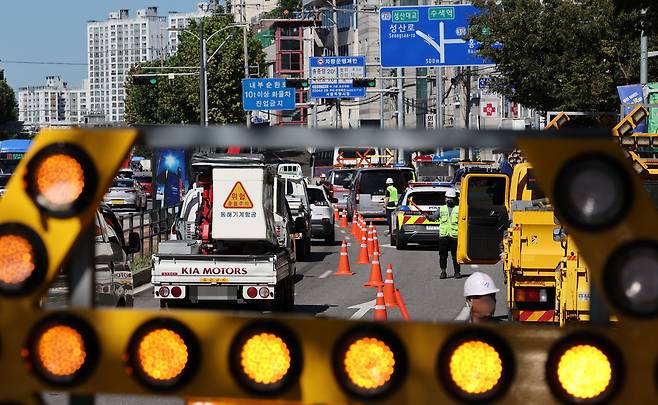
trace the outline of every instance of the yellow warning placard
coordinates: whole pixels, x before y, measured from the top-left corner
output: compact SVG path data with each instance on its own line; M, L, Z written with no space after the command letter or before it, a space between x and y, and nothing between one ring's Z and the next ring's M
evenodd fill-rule
M224 208L242 209L246 209L253 208L253 203L246 191L243 185L240 181L237 181L228 195L224 203Z

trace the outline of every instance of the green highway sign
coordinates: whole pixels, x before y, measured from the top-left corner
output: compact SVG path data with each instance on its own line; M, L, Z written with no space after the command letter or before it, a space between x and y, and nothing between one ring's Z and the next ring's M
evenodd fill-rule
M418 10L412 9L411 10L407 9L408 10L402 9L404 10L394 10L392 14L392 21L395 23L411 23L419 21L419 15Z
M430 7L428 14L429 20L435 20L439 21L444 20L455 20L455 7Z

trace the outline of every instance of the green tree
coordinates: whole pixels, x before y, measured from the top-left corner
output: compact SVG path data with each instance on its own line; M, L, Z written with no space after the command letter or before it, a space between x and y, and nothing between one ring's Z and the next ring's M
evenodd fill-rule
M505 0L500 1L476 0L475 3L486 11L471 21L470 35L482 43L480 53L496 64L497 74L492 81L492 89L512 100L541 111L556 110L585 111L617 111L619 102L615 86L639 82L639 35L636 29L641 22L639 11L617 11L612 0ZM503 47L492 47L497 41Z
M126 86L126 120L131 123L186 124L195 124L200 122L199 76L176 76L172 81L164 76L158 76L156 85L134 85L130 79ZM228 28L212 37L207 46L207 56L210 57L223 42L221 50L208 63L208 100L209 122L217 124L232 124L244 122L241 98L241 82L244 77L244 65L242 32L240 28ZM147 66L199 66L199 40L191 34L182 32L179 36L179 42L177 54L163 62L153 62L132 68L129 74L144 73ZM204 34L206 38L222 28L234 23L232 17L225 16L204 17ZM264 71L264 54L260 44L253 35L249 32L248 43L249 65L258 65ZM199 28L193 21L187 30L197 33ZM158 73L167 73L177 71L159 70Z
M266 18L272 18L270 19L281 18L293 18L294 14L301 11L302 7L301 0L279 0L278 6L266 14Z
M0 127L9 122L17 120L17 104L14 91L7 83L5 80L0 80Z

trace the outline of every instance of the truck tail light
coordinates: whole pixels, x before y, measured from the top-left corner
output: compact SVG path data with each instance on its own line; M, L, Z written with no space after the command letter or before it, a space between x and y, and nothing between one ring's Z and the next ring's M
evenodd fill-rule
M182 291L181 287L176 286L171 288L171 295L176 298L180 297L182 293Z
M261 298L268 298L270 294L270 292L269 288L265 287L261 287L259 290L259 294Z
M548 302L548 294L546 288L516 288L514 294L515 301L520 302Z
M254 287L249 287L247 290L247 296L252 299L257 297L258 293L257 289Z
M165 286L163 286L159 288L158 292L160 296L161 297L165 298L169 296L170 292L169 293L169 288Z

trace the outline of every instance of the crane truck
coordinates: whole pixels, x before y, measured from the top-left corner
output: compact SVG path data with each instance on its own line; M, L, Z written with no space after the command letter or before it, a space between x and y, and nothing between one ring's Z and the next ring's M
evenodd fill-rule
M157 254L153 255L152 280L155 298L160 300L161 307L183 307L211 301L226 301L239 304L254 304L257 308L290 311L294 305L294 283L295 267L294 244L291 240L292 233L306 224L293 222L285 196L285 183L277 173L276 165L268 164L262 155L195 154L192 159L192 169L196 182L184 199L180 215L172 230L172 238L159 244Z

